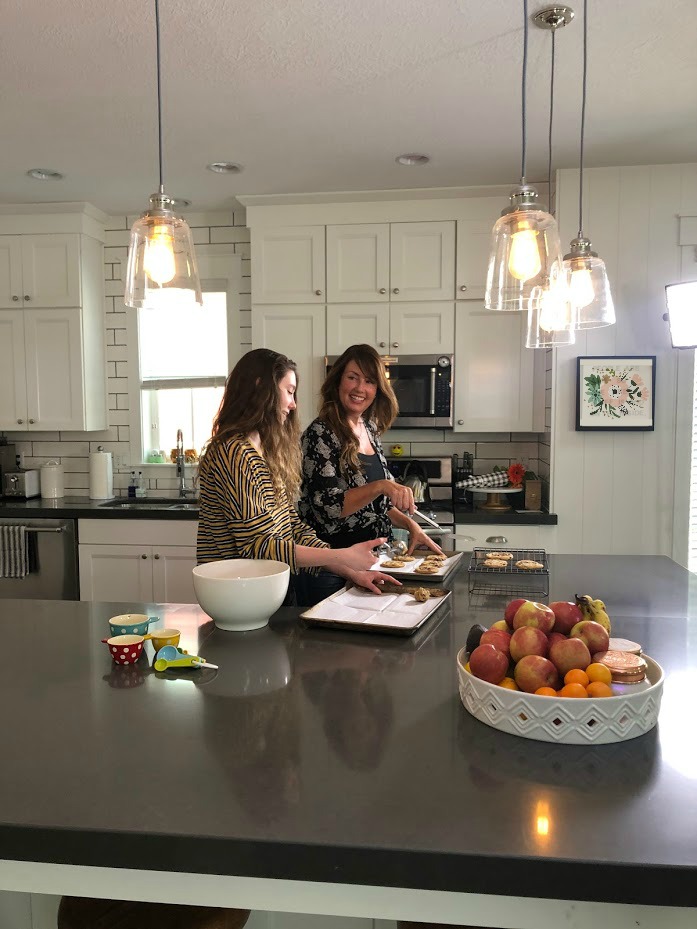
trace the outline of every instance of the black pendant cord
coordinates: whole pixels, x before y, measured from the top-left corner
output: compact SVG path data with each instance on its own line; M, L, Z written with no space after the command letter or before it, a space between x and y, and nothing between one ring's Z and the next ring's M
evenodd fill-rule
M528 44L528 4L527 0L523 0L524 26L524 40L523 53L522 76L522 147L521 170L521 184L525 184L526 166L526 140L527 136L526 115L526 90L527 68Z
M584 0L583 7L584 20L583 23L583 64L582 87L581 129L580 136L580 157L579 180L579 228L578 237L583 238L583 188L584 152L585 121L587 88L587 25L588 19L587 10L588 2Z
M159 167L159 185L160 193L164 193L163 174L163 153L162 130L162 108L161 85L161 64L160 41L160 29L159 0L155 0L156 42L157 95L158 117L158 145Z
M551 65L550 88L550 103L549 122L548 145L548 196L550 204L550 214L555 215L551 209L552 187L552 156L553 134L554 91L555 67L555 40L556 30L551 30Z

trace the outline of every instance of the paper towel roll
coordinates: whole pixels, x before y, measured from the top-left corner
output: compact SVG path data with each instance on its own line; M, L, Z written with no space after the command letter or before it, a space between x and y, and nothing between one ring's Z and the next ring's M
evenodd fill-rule
M107 499L113 497L113 481L112 458L112 452L98 451L90 454L90 481L89 479L90 490L89 495L91 499Z

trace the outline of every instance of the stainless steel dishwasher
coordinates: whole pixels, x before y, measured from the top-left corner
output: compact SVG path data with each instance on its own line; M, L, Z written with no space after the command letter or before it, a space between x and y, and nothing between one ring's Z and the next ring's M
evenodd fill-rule
M79 594L78 557L76 519L38 519L0 519L0 525L19 525L27 527L28 535L29 573L24 578L12 578L0 577L0 598L78 600Z

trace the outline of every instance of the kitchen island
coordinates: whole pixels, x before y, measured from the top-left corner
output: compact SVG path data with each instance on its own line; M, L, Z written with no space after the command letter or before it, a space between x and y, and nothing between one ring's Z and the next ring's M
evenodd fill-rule
M156 674L143 659L136 667L115 667L100 639L108 633L107 618L124 610L123 604L4 600L0 607L6 661L1 679L3 757L0 786L0 887L9 890L208 903L271 910L528 928L544 926L695 927L697 900L697 746L693 716L697 690L697 579L665 557L550 556L550 601L588 592L605 600L616 634L639 641L668 674L658 728L634 741L596 747L552 745L519 739L488 728L468 715L457 696L455 657L473 621L488 625L500 616L500 606L468 597L466 569L453 580L454 596L413 639L304 628L295 609L279 610L268 629L242 635L220 632L197 607L147 604L142 610L183 631L182 646L221 666L219 671Z

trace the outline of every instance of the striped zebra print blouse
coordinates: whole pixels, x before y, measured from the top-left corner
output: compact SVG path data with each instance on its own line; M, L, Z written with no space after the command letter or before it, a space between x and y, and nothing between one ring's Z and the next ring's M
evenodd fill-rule
M281 503L276 497L267 463L247 439L240 435L209 450L202 461L199 472L200 508L197 542L197 563L236 558L263 558L285 562L296 574L295 549L296 544L319 548L328 548L314 532L302 522L286 496Z

